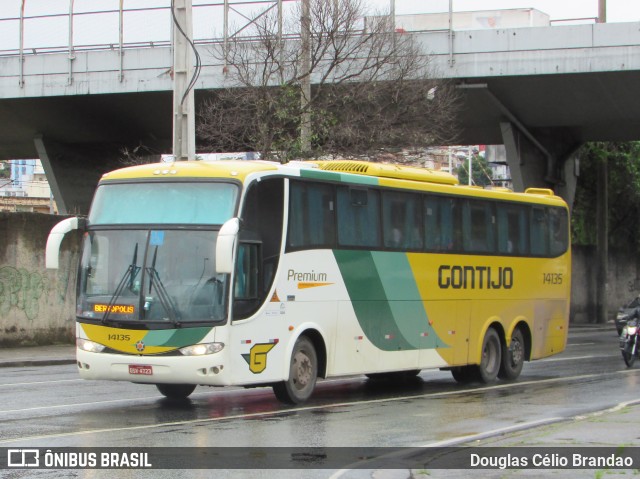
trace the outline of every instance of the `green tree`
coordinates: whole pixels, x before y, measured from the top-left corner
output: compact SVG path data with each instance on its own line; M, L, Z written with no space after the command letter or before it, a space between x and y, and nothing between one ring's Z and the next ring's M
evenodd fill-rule
M413 35L396 32L390 15L367 16L364 0L307 0L308 12L299 9L284 21L284 36L279 38L279 20L274 11L258 17L246 30L251 36L251 41L235 37L225 44L213 46L210 54L224 65L225 88L210 92L210 99L198 113L197 134L211 151L258 151L263 159L278 159L284 162L294 158L328 155L364 155L391 147L420 147L451 142L456 132L457 90L450 84L438 79L426 51ZM309 30L309 50L305 54L299 37L301 18ZM310 93L305 92L310 82Z
M479 155L472 156L472 184L474 185L483 187L492 185L491 170L485 158ZM464 160L456 170L456 173L461 184L468 184L469 175L468 168L468 161Z
M606 159L608 168L609 224L609 245L613 248L634 252L640 252L640 224L640 142L595 142L584 145L579 153L580 163L580 173L573 207L572 222L572 240L575 244L592 245L596 243L597 231L594 219L597 203L597 164L600 159Z

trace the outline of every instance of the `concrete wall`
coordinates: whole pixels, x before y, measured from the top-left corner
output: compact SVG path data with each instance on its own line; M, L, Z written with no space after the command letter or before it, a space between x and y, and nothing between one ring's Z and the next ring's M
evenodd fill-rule
M571 321L577 323L586 323L595 321L596 311L597 285L596 283L597 271L596 250L595 246L573 246ZM640 293L640 268L639 259L635 255L631 255L617 251L610 251L608 265L608 293L607 297L609 314L607 319L612 320L619 307Z
M34 213L0 213L0 346L47 344L66 342L73 342L75 334L74 324L75 318L75 283L76 269L81 235L78 231L67 235L61 244L60 270L54 271L46 270L44 256L47 237L52 227L65 217Z
M78 231L69 233L62 242L59 271L45 270L44 255L47 236L52 227L64 217L33 213L0 213L0 346L47 344L73 341L75 312L75 281L81 235ZM596 291L595 248L574 246L573 255L571 322L586 323L594 320ZM614 252L610 255L609 270L609 309L611 318L620 305L639 292L640 280L636 258Z

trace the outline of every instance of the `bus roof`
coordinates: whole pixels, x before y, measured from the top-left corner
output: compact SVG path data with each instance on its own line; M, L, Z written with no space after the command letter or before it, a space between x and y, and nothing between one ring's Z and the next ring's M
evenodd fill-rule
M259 160L226 160L208 161L183 161L167 163L159 163L127 167L104 174L100 182L160 178L167 179L212 178L233 179L244 183L251 174L275 174L293 177L293 176L345 183L439 192L440 193L549 204L565 204L561 197L555 196L552 190L544 188L529 188L523 193L517 193L506 188L494 187L484 188L472 186L460 185L456 177L448 173L418 167L360 161L343 160L329 161L296 161L284 164Z
M166 163L158 163L128 167L106 173L102 176L101 181L128 180L150 178L222 178L235 179L243 182L247 175L254 173L278 170L279 163L260 161L224 160L220 161L181 161Z

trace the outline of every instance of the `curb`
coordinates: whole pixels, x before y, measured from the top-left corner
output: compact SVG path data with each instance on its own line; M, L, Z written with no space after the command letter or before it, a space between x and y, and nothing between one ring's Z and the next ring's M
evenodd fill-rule
M26 360L4 361L0 361L0 368L11 367L41 366L60 365L68 365L77 363L75 358L73 359L57 359L35 360Z

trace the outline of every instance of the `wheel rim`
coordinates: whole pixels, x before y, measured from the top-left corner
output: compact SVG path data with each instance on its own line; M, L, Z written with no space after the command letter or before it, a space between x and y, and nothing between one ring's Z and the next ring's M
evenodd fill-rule
M296 389L301 390L307 387L313 381L313 368L311 360L307 354L302 350L295 353L293 357L293 382Z
M511 345L511 365L514 367L518 366L522 361L523 363L524 351L523 346L520 340L513 338Z

